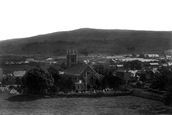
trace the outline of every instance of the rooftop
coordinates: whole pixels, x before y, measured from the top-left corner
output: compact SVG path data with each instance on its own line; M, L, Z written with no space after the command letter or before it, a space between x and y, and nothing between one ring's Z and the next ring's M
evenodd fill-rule
M89 68L93 69L89 66L87 65L76 65L78 66L74 66L70 68L65 71L65 74L72 75L74 75L79 76L85 69L89 67Z
M14 71L13 74L15 77L23 77L26 73L26 71Z
M122 59L122 61L132 61L137 60L143 62L148 62L159 61L155 59L150 59L138 58L124 58L126 59Z
M150 63L150 65L153 65L151 66L156 65L157 65L158 67L159 63Z

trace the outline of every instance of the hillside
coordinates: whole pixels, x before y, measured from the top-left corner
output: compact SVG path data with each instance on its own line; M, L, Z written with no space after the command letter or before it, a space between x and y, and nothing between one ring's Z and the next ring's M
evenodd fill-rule
M145 31L123 30L110 30L96 29L82 28L84 29L79 29L71 31L68 31L58 32L42 35L35 36L26 38L14 39L3 41L0 42L0 53L3 54L31 54L36 55L34 54L47 55L65 55L66 51L66 49L78 49L79 52L82 53L88 52L89 54L92 53L116 54L133 53L142 53L140 52L149 53L164 53L162 52L168 50L172 49L172 32L170 31Z

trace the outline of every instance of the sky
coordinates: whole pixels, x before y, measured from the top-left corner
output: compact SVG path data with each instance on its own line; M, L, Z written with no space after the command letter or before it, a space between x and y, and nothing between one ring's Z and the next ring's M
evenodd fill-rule
M0 40L4 40L8 39L28 37L32 36L60 31L65 31L83 28L111 29L119 29L142 30L167 31L172 31L172 0L0 0Z

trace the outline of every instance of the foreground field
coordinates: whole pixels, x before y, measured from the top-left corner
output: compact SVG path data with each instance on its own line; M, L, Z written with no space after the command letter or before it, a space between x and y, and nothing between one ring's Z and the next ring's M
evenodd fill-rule
M164 106L162 102L131 96L106 97L96 98L68 98L64 97L48 98L32 97L17 95L13 95L8 93L8 92L2 93L0 93L0 114L2 115L6 115L10 114L17 115L27 114L32 115L40 115L38 114L45 115L55 115L53 114L60 115L69 115L67 114L74 115L98 115L96 114L103 115L138 115L142 115L146 114L147 115L172 113L168 107Z

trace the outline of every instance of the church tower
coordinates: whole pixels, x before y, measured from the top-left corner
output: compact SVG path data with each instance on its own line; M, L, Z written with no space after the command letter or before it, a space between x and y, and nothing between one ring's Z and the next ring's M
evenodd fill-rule
M73 66L78 64L78 59L77 50L67 50L67 67L69 68Z

